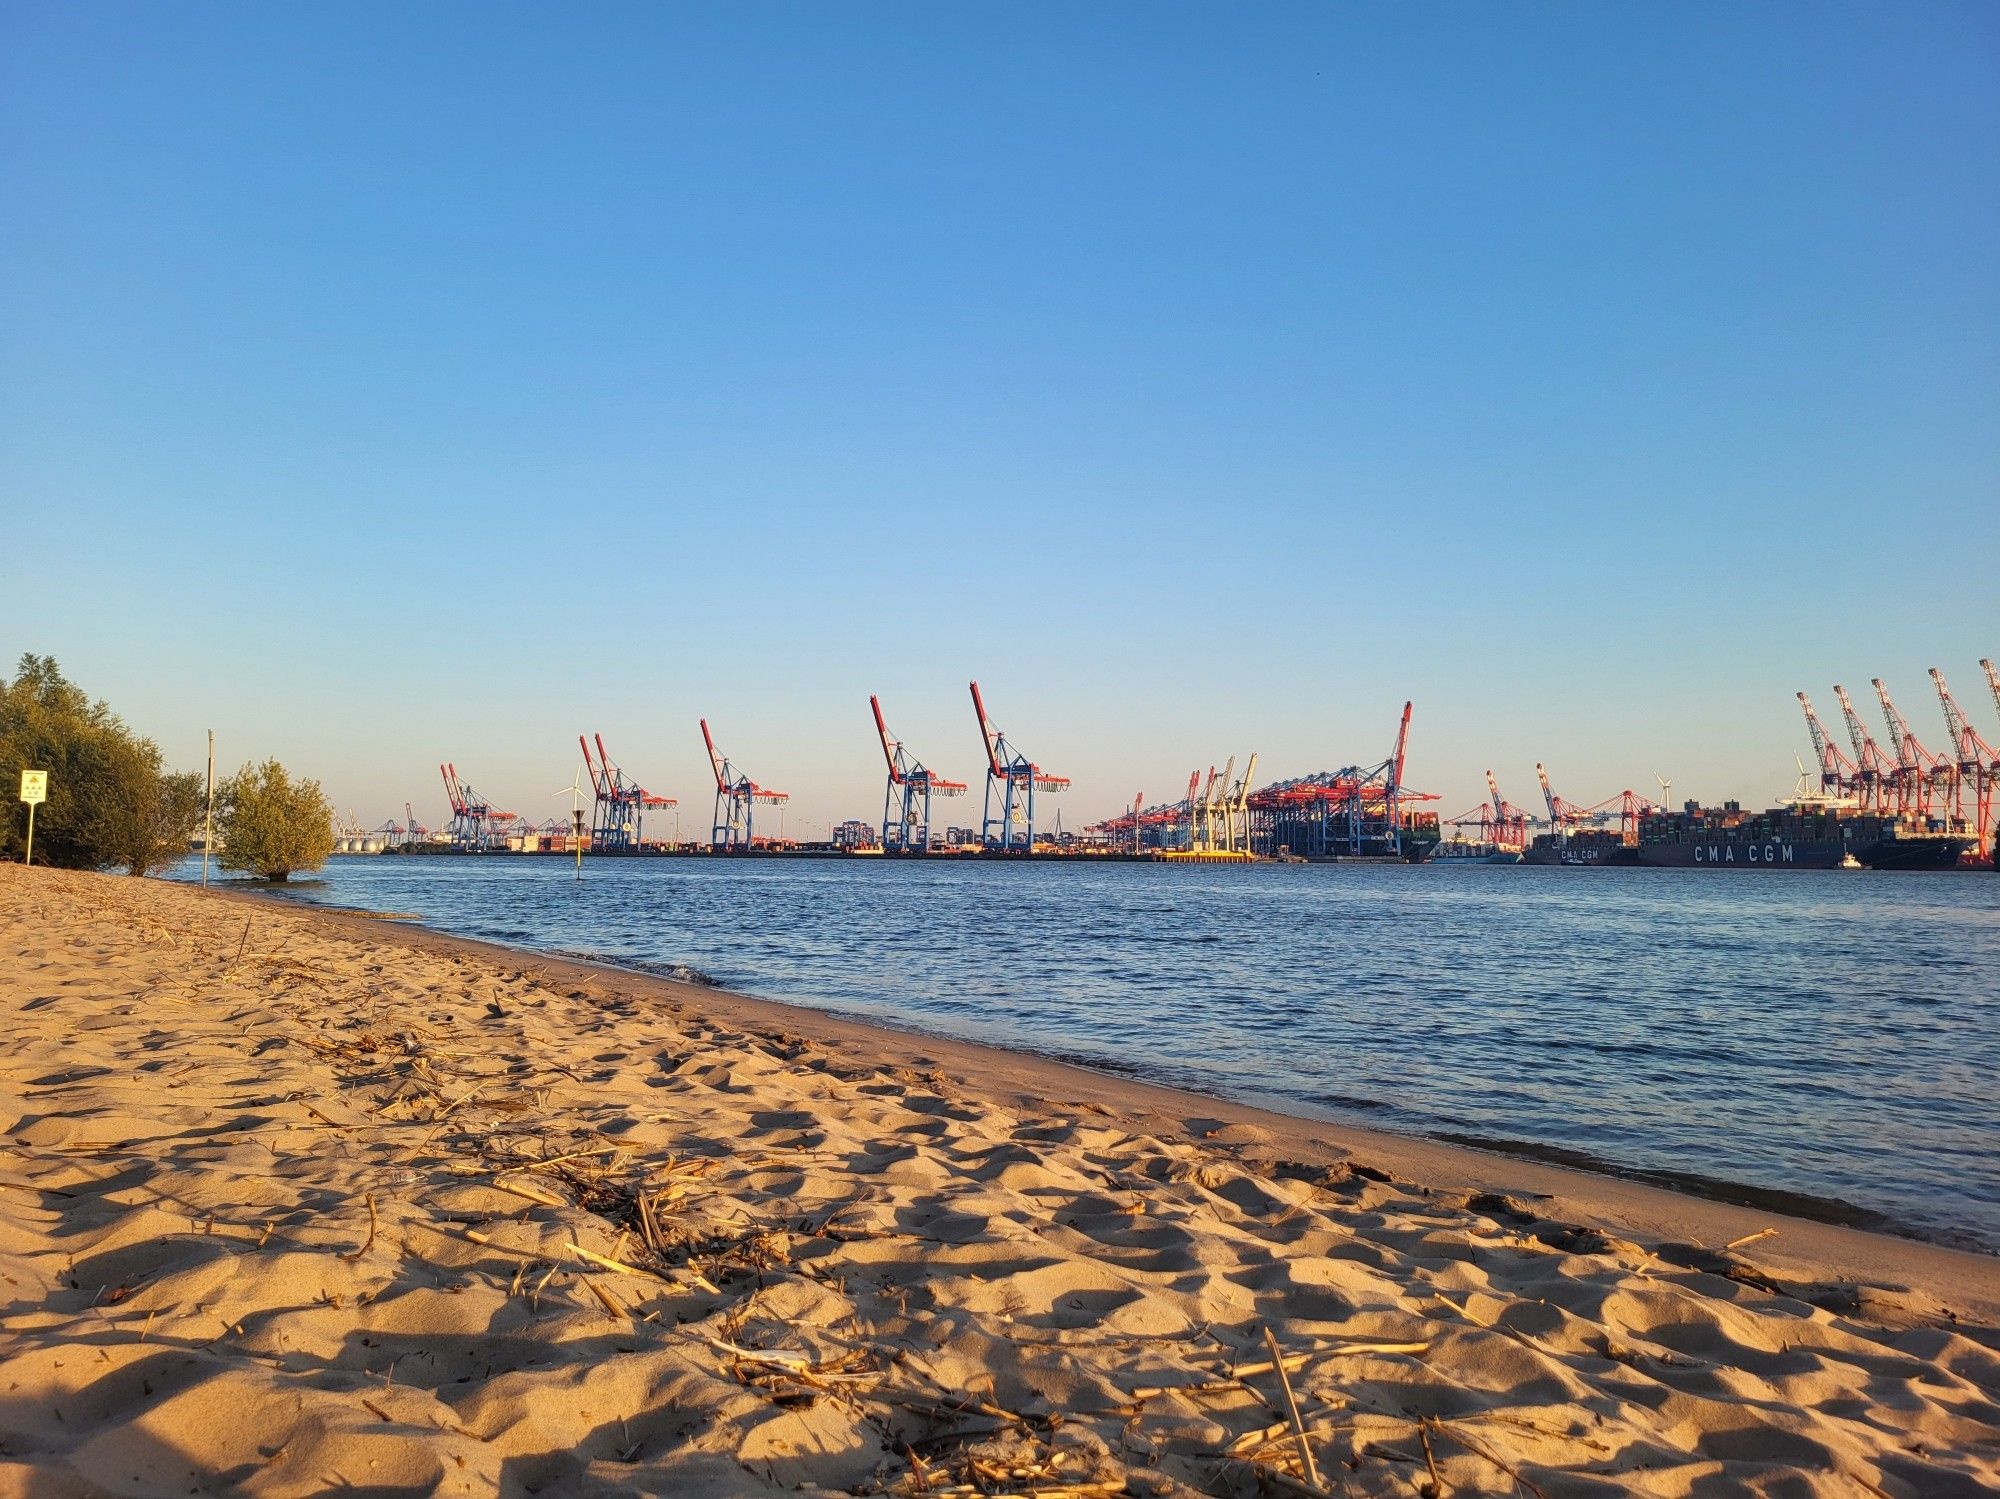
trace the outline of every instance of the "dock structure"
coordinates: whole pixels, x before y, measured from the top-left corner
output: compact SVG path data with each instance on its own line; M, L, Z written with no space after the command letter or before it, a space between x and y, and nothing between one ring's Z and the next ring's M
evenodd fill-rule
M1833 686L1853 752L1851 756L1833 740L1804 692L1797 693L1814 750L1820 796L1827 803L1907 823L1914 830L1967 836L1972 844L1966 855L1973 865L1991 867L2000 833L1994 822L2000 801L2000 751L1980 733L1954 698L1939 668L1928 669L1947 731L1946 750L1934 752L1923 743L1895 704L1883 679L1871 678L1889 737L1886 745L1874 739L1843 686ZM2000 710L2000 670L1989 657L1979 661Z
M703 718L700 726L713 771L716 785L711 841L711 850L715 852L746 852L755 845L754 806L759 805L782 805L789 800L789 794L758 785L718 751L707 723Z
M1011 745L988 717L977 680L971 682L971 694L988 762L981 837L987 851L1031 855L1035 846L1035 794L1057 794L1070 788L1070 779L1044 771Z
M1417 857L1437 841L1438 815L1417 810L1417 804L1438 800L1435 795L1410 789L1402 783L1413 704L1405 702L1393 753L1381 763L1306 775L1260 788L1247 796L1250 844L1255 853L1316 859Z
M933 846L932 796L954 798L966 794L968 785L938 775L908 753L906 744L890 735L878 697L871 695L870 703L887 766L884 804L879 847L884 854L929 853Z

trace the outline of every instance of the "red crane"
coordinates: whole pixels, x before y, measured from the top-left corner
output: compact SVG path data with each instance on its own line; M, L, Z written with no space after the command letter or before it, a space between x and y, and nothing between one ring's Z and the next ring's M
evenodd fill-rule
M1034 803L1037 790L1049 795L1062 792L1071 785L1069 778L1045 772L1012 746L987 715L977 680L969 684L988 764L981 840L988 849L1032 855L1034 846ZM1000 788L998 811L994 806L996 785Z
M1819 769L1819 778L1822 791L1836 797L1861 799L1861 768L1834 742L1822 723L1807 695L1801 690L1796 695L1804 713Z
M1584 826L1602 826L1615 821L1619 829L1621 843L1627 847L1637 846L1641 821L1658 806L1652 800L1628 788L1588 806L1579 806L1554 793L1544 767L1538 761L1536 771L1548 809L1550 826L1559 846L1566 841L1572 828Z
M600 733L594 736L597 757L593 760L590 743L580 734L579 739L585 766L593 783L594 811L590 845L594 852L634 852L643 846L643 815L648 811L661 811L677 807L676 799L648 792L609 759Z
M717 749L707 722L703 719L700 726L716 782L711 848L717 851L739 851L754 848L754 805L782 805L788 801L788 794L760 786L740 771Z
M929 853L932 843L931 796L959 797L968 791L968 785L937 775L908 753L905 744L890 734L877 696L871 695L870 702L887 766L887 777L881 839L884 853L916 852Z
M1981 859L1991 861L1995 841L1994 818L1996 787L2000 787L2000 751L1982 737L1959 708L1938 668L1929 669L1951 737L1952 752L1960 788L1971 788L1976 852ZM2000 704L2000 674L1996 674L1991 661L1982 661L1995 691L1996 702Z
M1957 800L1956 767L1952 760L1934 753L1921 744L1893 702L1883 679L1872 679L1895 750L1896 762L1895 770L1901 806L1927 819L1932 815L1935 801L1942 800L1946 809L1951 809Z
M1317 772L1264 786L1242 798L1246 810L1254 815L1253 846L1315 858L1329 857L1422 855L1436 839L1436 814L1412 811L1412 804L1438 800L1435 795L1410 789L1403 781L1413 706L1406 700L1391 757L1376 765Z
M466 852L483 852L490 848L493 839L506 825L518 820L514 812L497 810L459 777L454 765L448 763L440 766L453 816L449 831L453 847Z
M1447 825L1462 829L1470 827L1477 830L1477 843L1505 852L1523 852L1528 845L1528 818L1526 813L1505 800L1500 791L1494 774L1490 769L1485 772L1490 800L1453 818L1445 820Z
M1872 738L1854 707L1844 687L1836 683L1834 689L1854 752L1856 794L1864 808L1880 812L1889 811L1892 795L1899 787L1897 764Z

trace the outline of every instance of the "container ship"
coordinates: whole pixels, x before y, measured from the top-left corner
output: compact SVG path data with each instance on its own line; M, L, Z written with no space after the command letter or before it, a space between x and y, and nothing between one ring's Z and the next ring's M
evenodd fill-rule
M1627 842L1619 831L1606 828L1584 828L1562 833L1541 833L1532 837L1521 861L1534 865L1611 866L1631 866L1640 863L1637 846Z
M1815 869L1858 867L1887 870L1951 869L1958 865L1962 852L1974 842L1971 836L1940 821L1887 812L1862 812L1831 798L1805 798L1761 812L1746 812L1733 801L1718 808L1703 808L1689 802L1680 812L1656 812L1642 820L1632 862L1651 867Z
M1525 852L1519 847L1488 840L1449 839L1428 846L1420 862L1439 864L1517 864L1523 862Z

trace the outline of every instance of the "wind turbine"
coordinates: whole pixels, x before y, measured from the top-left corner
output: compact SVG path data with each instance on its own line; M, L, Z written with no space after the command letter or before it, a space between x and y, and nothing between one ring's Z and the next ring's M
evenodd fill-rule
M575 850L575 879L579 884L581 880L583 845L583 817L581 807L581 778L585 768L579 766L573 778L572 786L551 792L551 797L571 796L572 802L571 839Z
M1656 772L1656 780L1662 789L1662 799L1661 808L1663 812L1671 809L1671 790L1672 782L1670 778L1659 777Z

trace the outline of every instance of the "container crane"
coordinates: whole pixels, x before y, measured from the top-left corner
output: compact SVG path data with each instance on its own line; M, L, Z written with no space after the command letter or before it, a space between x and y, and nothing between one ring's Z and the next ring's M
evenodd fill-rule
M1929 669L1951 737L1952 753L1960 788L1970 787L1977 856L1990 862L1995 847L1994 817L1996 788L2000 786L2000 751L1982 737L1959 708L1938 668ZM2000 678L1990 661L1981 661L1995 689L1996 700L2000 700Z
M1935 802L1943 802L1941 810L1951 813L1957 810L1957 767L1951 759L1934 753L1921 744L1894 703L1883 680L1875 677L1870 683L1876 690L1896 755L1896 768L1903 806L1928 820L1932 814Z
M1616 820L1622 845L1630 847L1637 845L1641 821L1657 804L1629 787L1589 806L1579 806L1554 793L1544 766L1538 762L1536 770L1549 814L1549 823L1559 847L1566 843L1571 829L1583 826L1602 826Z
M1032 855L1034 846L1035 793L1055 794L1069 789L1070 779L1045 772L1008 743L1001 731L993 725L985 710L977 680L969 684L988 764L983 810L982 841L986 849Z
M643 815L648 811L663 811L677 807L676 799L648 792L610 760L600 735L595 735L596 759L592 758L591 745L582 735L578 736L586 770L592 782L595 803L589 845L594 852L621 853L637 852L643 845Z
M1572 827L1582 825L1589 820L1585 810L1561 797L1553 791L1551 782L1543 764L1537 761L1536 772L1547 810L1548 824L1559 848L1566 843Z
M1232 755L1220 773L1212 765L1197 805L1197 821L1192 825L1191 848L1204 852L1221 851L1222 839L1219 828L1221 815L1231 789L1235 759Z
M891 737L877 696L871 695L870 702L887 766L881 842L884 853L929 853L933 842L931 797L957 797L966 794L968 785L939 776L909 754L903 742Z
M1819 779L1822 793L1841 799L1860 799L1862 778L1860 768L1834 741L1822 723L1805 691L1796 694L1803 711L1819 767Z
M1519 852L1526 850L1528 842L1528 815L1505 800L1500 791L1494 773L1489 769L1484 773L1490 796L1487 801L1447 821L1447 825L1457 828L1477 828L1477 841L1502 851Z
M1371 857L1403 857L1426 848L1435 841L1436 815L1408 810L1411 804L1438 800L1435 795L1409 789L1403 779L1413 705L1406 701L1392 755L1379 765L1316 772L1259 788L1246 797L1246 810L1252 820L1252 844L1272 853L1285 851L1308 858Z
M1229 852L1251 853L1248 802L1259 758L1258 753L1253 750L1242 776L1226 794L1225 806L1224 849Z
M1130 853L1140 854L1149 848L1163 850L1184 848L1190 801L1183 800L1147 807L1144 802L1144 792L1136 793L1132 807L1086 829L1087 833L1098 835L1105 841L1115 843L1130 839ZM1193 780L1200 783L1198 771Z
M453 815L449 830L451 845L461 852L486 852L492 845L492 841L507 825L517 821L516 813L497 810L459 777L452 763L439 766Z
M1900 779L1896 764L1872 738L1854 707L1844 687L1836 683L1834 689L1854 752L1856 794L1864 808L1879 812L1890 811L1891 792L1898 788Z
M784 805L789 799L788 794L762 787L736 769L717 749L708 725L703 718L700 725L716 782L711 848L716 851L743 851L754 847L754 805Z
M1526 814L1509 804L1501 794L1494 774L1489 768L1485 773L1492 819L1487 841L1504 850L1524 851L1528 843Z
M426 827L420 825L415 817L412 804L406 801L406 843L418 843L428 838L430 830Z

